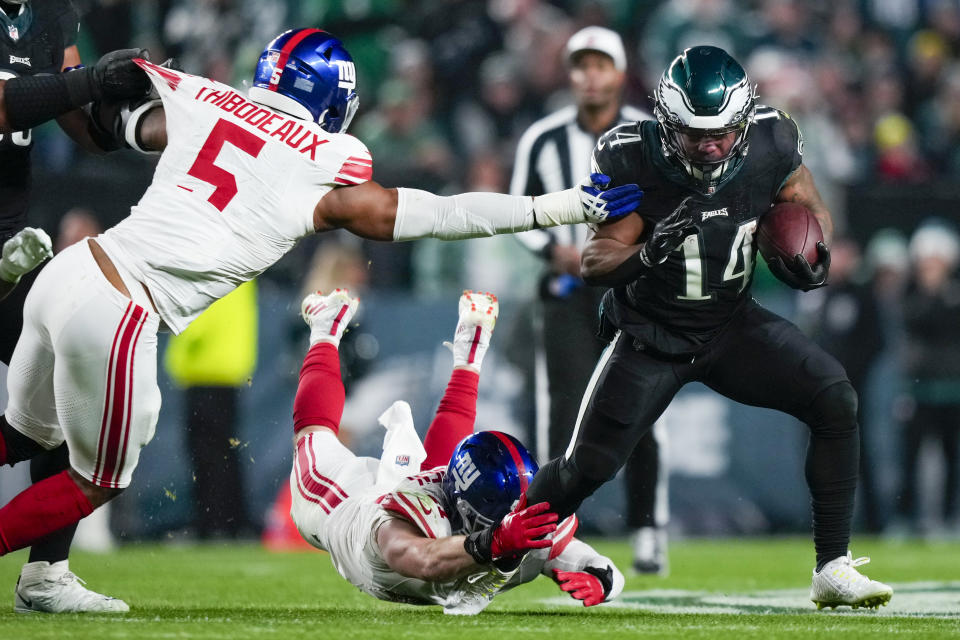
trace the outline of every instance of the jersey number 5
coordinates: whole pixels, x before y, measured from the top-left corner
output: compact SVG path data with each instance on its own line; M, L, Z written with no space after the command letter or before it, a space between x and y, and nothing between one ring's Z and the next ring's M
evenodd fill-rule
M188 171L188 174L212 185L216 188L207 200L222 213L238 191L235 175L214 163L226 142L255 158L259 155L266 141L258 137L240 126L220 118L204 143L195 161Z

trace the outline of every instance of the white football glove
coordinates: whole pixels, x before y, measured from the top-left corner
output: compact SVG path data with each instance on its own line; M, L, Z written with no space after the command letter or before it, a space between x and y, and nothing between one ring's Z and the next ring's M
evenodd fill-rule
M41 229L26 227L3 244L0 260L0 278L8 282L17 283L23 275L33 270L46 259L52 256L52 243L46 232Z

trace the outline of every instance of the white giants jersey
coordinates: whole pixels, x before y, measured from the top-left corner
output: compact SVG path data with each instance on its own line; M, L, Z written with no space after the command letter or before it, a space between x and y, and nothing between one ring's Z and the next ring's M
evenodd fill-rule
M372 178L372 159L366 147L351 135L325 133L316 123L297 119L251 102L227 85L138 61L151 79L162 100L166 118L167 143L150 186L129 217L98 238L107 254L147 286L160 315L173 332L179 333L208 306L243 282L256 277L290 250L300 238L314 231L313 214L316 203L335 186L360 184Z
M306 540L330 553L334 565L343 577L363 591L381 600L426 605L442 605L445 613L473 615L482 611L496 595L535 578L543 572L546 564L561 555L573 539L578 524L574 515L564 521L555 536L553 549L529 553L518 570L505 573L490 566L457 579L444 582L432 582L406 577L392 570L383 558L377 543L377 531L382 524L393 518L403 519L413 524L427 537L436 539L454 535L441 485L447 469L439 467L405 478L389 492L369 491L345 499L325 518L302 517L295 505L292 514ZM313 507L314 514L319 515L319 508ZM310 527L308 520L317 523Z

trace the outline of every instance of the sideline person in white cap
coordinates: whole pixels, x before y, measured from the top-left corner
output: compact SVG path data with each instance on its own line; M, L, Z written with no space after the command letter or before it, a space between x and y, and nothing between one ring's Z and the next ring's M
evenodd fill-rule
M587 383L604 345L595 337L597 308L605 290L586 286L580 276L580 252L590 230L584 227L530 231L516 236L531 252L541 257L546 267L539 289L540 303L536 314L535 383L537 459L545 461L561 454L569 441ZM616 125L652 118L649 113L621 102L627 67L626 51L619 35L610 29L591 25L575 33L568 41L565 52L575 104L556 111L530 126L519 141L510 188L513 195L535 195L569 187L590 168L590 156L600 135ZM661 470L659 442L666 437L661 423L639 446L626 467L627 525L632 531L635 569L640 572L666 574L667 568L665 524L668 516L665 473Z

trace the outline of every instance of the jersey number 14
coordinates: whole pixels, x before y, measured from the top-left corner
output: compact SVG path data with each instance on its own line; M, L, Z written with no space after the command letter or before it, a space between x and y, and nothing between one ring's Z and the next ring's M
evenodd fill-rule
M682 253L684 262L684 281L681 294L677 296L677 300L702 301L713 299L713 295L707 288L708 278L706 263L702 258L700 234L694 234L687 236L677 250ZM729 255L722 277L722 283L733 280L741 280L738 293L747 286L753 271L753 240L757 225L757 220L751 220L739 226L730 248ZM737 269L742 260L742 269Z

